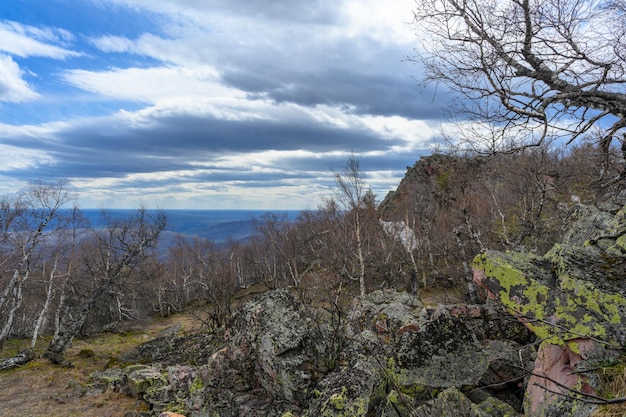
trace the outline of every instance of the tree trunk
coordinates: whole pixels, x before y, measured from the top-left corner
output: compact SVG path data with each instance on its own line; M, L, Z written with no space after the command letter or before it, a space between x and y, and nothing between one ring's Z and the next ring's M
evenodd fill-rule
M357 255L358 257L360 270L359 277L360 294L362 297L365 296L365 261L363 253L363 244L361 232L361 226L359 208L356 208L356 225L355 229L357 242Z
M74 318L69 314L63 314L60 318L58 325L52 340L51 340L46 352L46 357L63 355L63 353L71 344L74 338L81 330L84 325L89 314L92 310L98 297L104 293L105 288L102 286L95 289L88 300L83 303Z
M12 304L8 312L5 324L0 332L0 347L8 337L12 329L13 323L15 317L15 313L21 305L23 300L22 291L22 286L23 280L18 280L17 286L13 290L13 295Z
M30 349L26 349L18 353L16 356L0 361L0 371L3 371L15 368L23 365L35 359L36 355L34 351Z
M46 294L46 299L37 320L33 331L33 335L31 341L31 349L35 348L36 343L39 333L44 326L45 325L47 316L51 301L54 297L55 293L53 283L54 285L54 279L57 268L57 261L55 260L54 266L50 274L50 277Z

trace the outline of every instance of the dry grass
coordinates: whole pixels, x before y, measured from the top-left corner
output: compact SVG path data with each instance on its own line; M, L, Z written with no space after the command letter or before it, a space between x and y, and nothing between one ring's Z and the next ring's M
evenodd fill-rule
M423 305L429 307L435 307L441 304L447 305L448 304L461 304L466 303L464 291L461 287L452 287L454 288L444 289L439 288L435 289L421 289L420 297Z
M92 393L88 391L89 376L94 372L114 365L118 357L124 352L142 343L155 337L162 331L172 326L181 326L181 332L186 333L197 330L199 324L189 316L180 315L164 319L154 319L147 323L142 323L142 327L128 328L123 332L103 334L81 340L76 340L64 357L74 366L68 367L55 366L45 359L37 359L20 368L0 373L0 417L26 416L33 417L121 417L130 411L146 411L146 405L121 393L108 390L102 393ZM0 356L9 357L28 346L28 341L9 341ZM47 343L43 339L36 349L41 354Z
M613 399L616 398L626 398L626 357L622 357L620 361L615 365L602 369L597 375L600 381L600 385L599 394L605 398ZM601 406L595 411L592 417L622 417L626 416L626 402L616 404Z

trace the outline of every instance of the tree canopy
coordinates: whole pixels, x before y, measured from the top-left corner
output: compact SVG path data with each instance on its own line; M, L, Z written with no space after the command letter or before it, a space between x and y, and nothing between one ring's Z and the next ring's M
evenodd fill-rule
M414 14L419 42L415 58L425 66L425 81L442 83L461 96L451 110L465 115L470 123L464 124L460 132L462 142L471 149L483 152L510 151L542 144L549 139L564 138L568 144L592 129L598 130L601 145L607 150L615 141L623 144L626 125L626 2L622 0L603 1L593 0L417 0Z

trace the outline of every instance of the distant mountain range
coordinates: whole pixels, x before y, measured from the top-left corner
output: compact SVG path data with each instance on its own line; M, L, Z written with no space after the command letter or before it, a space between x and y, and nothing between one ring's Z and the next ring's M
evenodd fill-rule
M289 220L294 220L300 211L276 210L272 211L254 210L164 210L167 216L167 226L162 236L161 246L170 246L177 237L193 238L197 237L207 239L219 244L225 243L232 240L239 241L247 239L255 233L254 220L261 220L264 215L270 213L280 216L284 216ZM99 228L104 226L101 209L81 209L82 214L88 219L94 228ZM133 214L134 210L106 209L107 214L114 218L124 218Z

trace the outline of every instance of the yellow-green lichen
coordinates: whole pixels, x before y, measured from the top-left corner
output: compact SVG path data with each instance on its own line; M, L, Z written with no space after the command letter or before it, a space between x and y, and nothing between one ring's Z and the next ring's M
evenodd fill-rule
M620 313L619 306L626 305L626 299L621 294L604 292L595 287L592 282L579 279L568 275L557 247L550 256L550 260L557 265L559 289L551 289L542 279L535 279L535 273L542 274L541 270L533 271L532 261L537 260L531 255L509 253L505 254L494 253L478 255L474 260L474 267L485 272L487 284L501 302L511 313L522 316L526 321L527 326L540 338L554 344L562 345L565 341L580 337L592 337L604 339L608 337L607 330L610 326L623 324L625 320ZM520 269L519 265L525 265L528 271Z
M605 337L606 331L602 323L618 325L622 323L623 318L620 314L619 309L619 305L626 305L626 298L618 294L612 294L598 290L592 283L574 279L567 277L561 277L561 289L566 292L567 296L564 300L558 300L557 307L557 313L560 320L568 321L573 324L581 325L581 321L588 324L590 321L584 319L588 314L578 317L572 317L567 315L582 309L587 310L597 318L592 329L587 326L583 326L583 330L588 328L589 336Z
M493 397L489 397L484 401L479 404L472 404L471 407L474 412L478 415L483 415L486 413L491 416L515 417L520 415L508 404Z
M339 410L344 410L346 406L345 392L345 388L344 388L341 393L336 393L331 395L329 399L329 403L333 406L334 409Z
M424 399L431 398L440 392L438 389L426 386L418 382L413 381L413 371L409 370L397 370L396 359L392 357L387 360L387 367L385 374L388 384L395 390L399 390L398 394L403 397Z
M179 398L176 398L176 399L167 404L166 409L167 411L178 414L183 414L187 412L187 410L185 406L184 400Z
M579 355L581 354L581 351L577 341L576 340L572 340L567 342L567 345L571 351Z
M550 332L542 321L549 316L545 310L545 302L549 297L550 288L529 277L522 271L502 258L495 260L484 254L476 257L474 261L474 267L484 271L487 276L498 281L499 287L498 296L502 304L514 314L518 314L528 319L528 327L541 338L550 337Z
M342 387L341 392L335 393L330 396L325 405L321 414L324 417L351 417L366 416L368 402L364 397L350 398L347 395L347 391L346 387Z
M203 379L198 376L196 376L193 381L189 389L190 394L191 393L194 393L203 389Z

